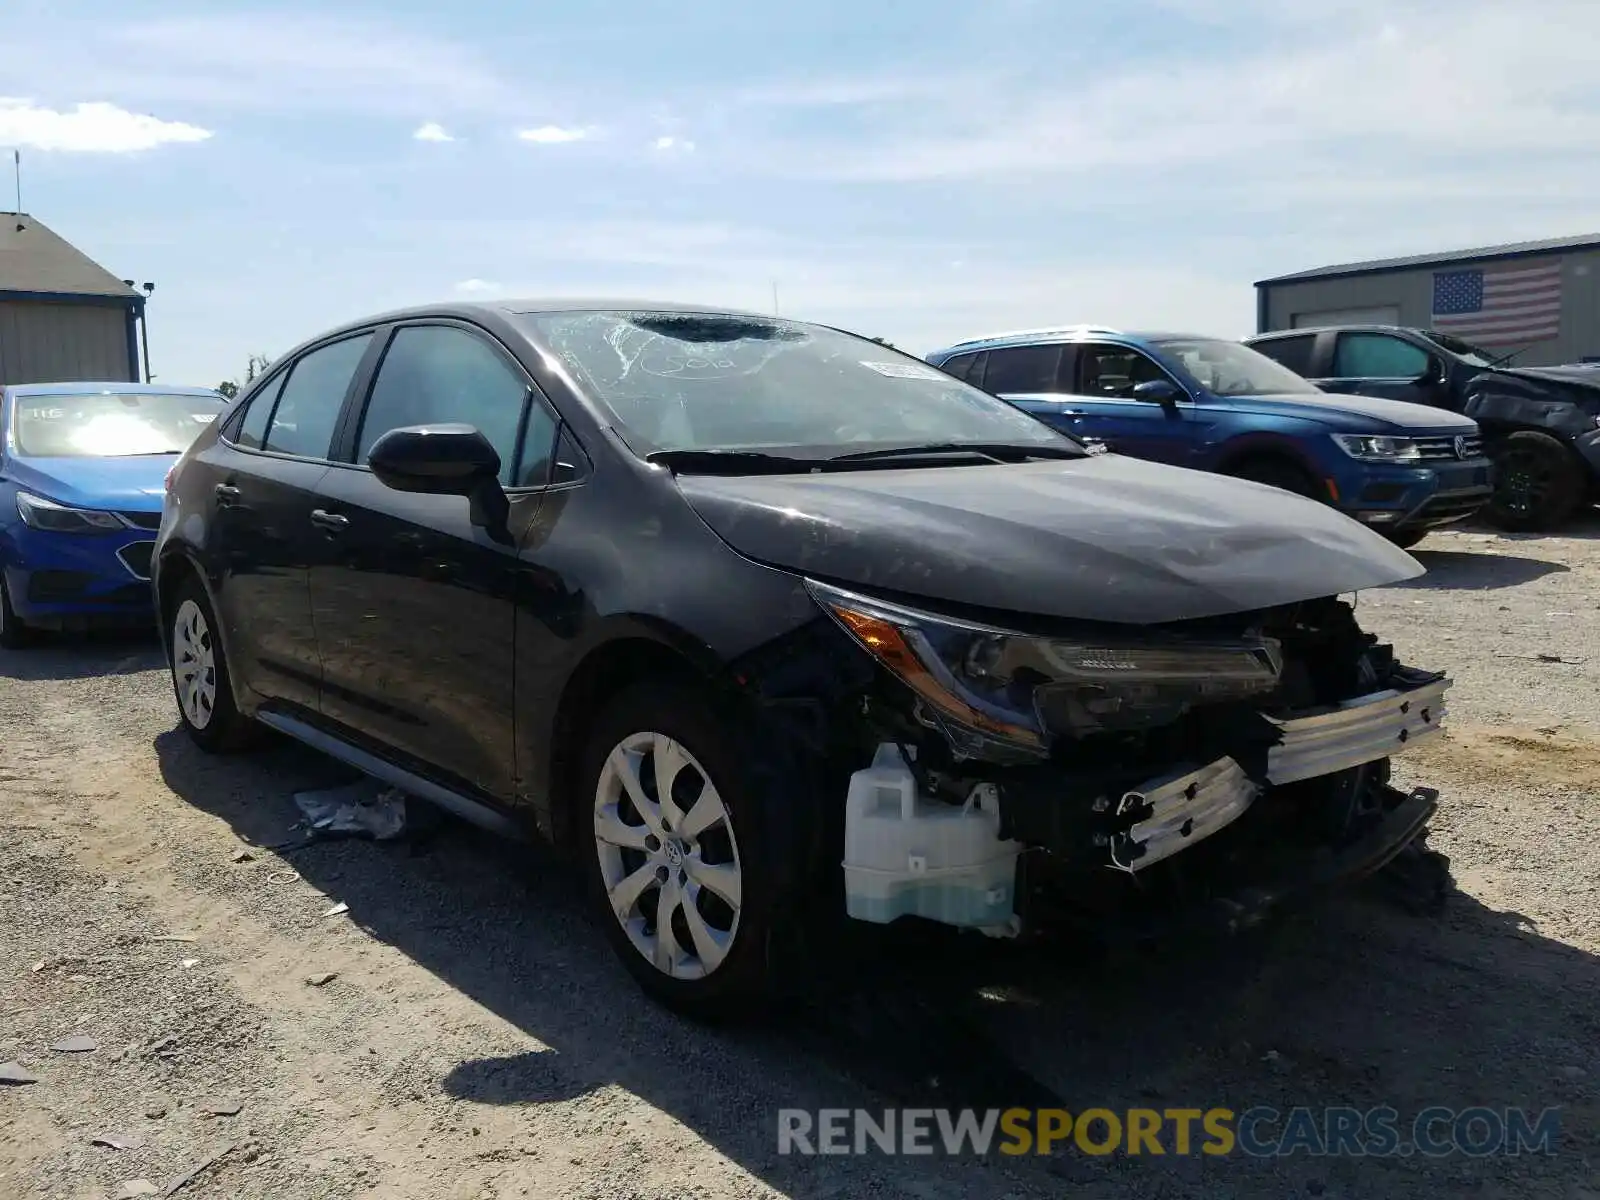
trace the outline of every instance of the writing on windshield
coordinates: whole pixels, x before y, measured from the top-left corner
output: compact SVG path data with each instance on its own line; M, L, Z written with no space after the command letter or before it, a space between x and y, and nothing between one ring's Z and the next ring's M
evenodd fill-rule
M208 424L224 412L227 402L222 396L143 393L98 392L79 394L20 395L14 398L13 434L18 454L30 457L115 457L182 453Z

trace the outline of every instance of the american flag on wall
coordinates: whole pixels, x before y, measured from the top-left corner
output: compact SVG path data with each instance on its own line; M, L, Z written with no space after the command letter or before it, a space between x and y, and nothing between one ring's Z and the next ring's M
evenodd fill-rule
M1523 345L1556 337L1559 333L1563 263L1559 260L1534 264L1513 263L1495 267L1438 271L1433 274L1432 320L1435 329L1489 346Z

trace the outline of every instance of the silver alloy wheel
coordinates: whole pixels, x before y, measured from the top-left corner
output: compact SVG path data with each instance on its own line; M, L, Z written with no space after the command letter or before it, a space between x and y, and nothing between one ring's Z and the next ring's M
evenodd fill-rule
M612 910L635 948L662 973L677 979L701 979L718 969L735 941L742 900L742 873L730 812L706 771L685 747L661 733L631 734L612 749L599 776L594 805L594 829L601 876Z
M212 719L216 697L216 672L211 634L204 613L193 599L185 599L180 605L175 616L172 640L172 669L180 704L186 719L195 729L204 730Z

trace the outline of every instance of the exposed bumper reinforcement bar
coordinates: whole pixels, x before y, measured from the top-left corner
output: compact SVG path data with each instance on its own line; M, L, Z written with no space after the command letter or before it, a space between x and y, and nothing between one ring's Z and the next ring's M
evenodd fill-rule
M1341 771L1390 756L1438 733L1446 712L1445 693L1452 681L1442 678L1407 691L1391 689L1359 697L1318 713L1286 719L1269 718L1282 732L1282 741L1268 752L1267 778L1272 785L1287 784Z
M1225 757L1197 770L1184 770L1149 782L1123 796L1118 809L1119 814L1148 807L1152 812L1113 840L1110 851L1112 866L1132 873L1174 855L1231 823L1251 805L1258 789L1232 757Z
M1330 774L1389 757L1439 732L1446 710L1444 695L1452 681L1442 678L1409 690L1389 689L1359 697L1323 711L1288 719L1269 718L1282 732L1282 741L1269 752L1267 774L1270 785L1282 785ZM1118 814L1149 807L1149 813L1111 841L1111 866L1132 874L1192 846L1235 821L1255 800L1259 790L1231 756L1197 769L1187 767L1152 780L1123 795Z

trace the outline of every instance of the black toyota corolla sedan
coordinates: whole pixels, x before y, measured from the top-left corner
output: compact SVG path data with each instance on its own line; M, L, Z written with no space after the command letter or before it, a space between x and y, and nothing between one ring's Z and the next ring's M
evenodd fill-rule
M299 346L248 388L169 473L154 579L182 725L206 751L237 749L268 726L491 829L549 839L577 855L619 956L660 1000L705 1013L745 1001L826 940L801 936L822 913L882 924L908 917L1010 937L1082 921L1108 929L1184 913L1246 914L1286 890L1367 873L1420 846L1438 796L1389 786L1389 756L1438 731L1448 678L1407 667L1360 627L1339 595L1421 574L1415 559L1326 506L1257 484L1097 453L988 395L893 349L834 329L758 315L656 304L522 303L408 309L347 326Z

